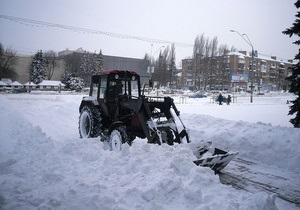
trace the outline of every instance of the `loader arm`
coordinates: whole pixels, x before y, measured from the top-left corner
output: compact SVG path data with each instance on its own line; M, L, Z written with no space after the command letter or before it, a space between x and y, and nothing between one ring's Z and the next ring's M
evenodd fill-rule
M144 96L136 98L129 98L125 100L123 100L119 102L121 107L124 107L132 110L134 115L137 115L141 126L144 133L148 141L148 143L158 143L160 146L161 142L162 144L160 131L158 130L156 125L152 117L151 111L147 102Z

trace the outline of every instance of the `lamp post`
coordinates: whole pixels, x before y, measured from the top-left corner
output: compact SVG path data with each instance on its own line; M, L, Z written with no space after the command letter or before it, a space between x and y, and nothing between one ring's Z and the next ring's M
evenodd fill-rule
M251 67L251 88L250 103L253 103L253 88L254 72L254 48L248 36L246 35L248 34L243 34L241 35L238 31L234 30L230 30L230 32L235 32L240 36L241 36L244 41L251 46L252 50L251 57L251 64L252 62ZM244 37L245 35L247 38L246 40Z
M165 47L166 46L163 46L159 47L157 51L155 52L153 56L152 55L152 50L153 44L151 44L151 49L150 62L150 66L148 68L148 72L151 78L151 74L154 73L154 66L152 66L152 61L154 57L158 51Z

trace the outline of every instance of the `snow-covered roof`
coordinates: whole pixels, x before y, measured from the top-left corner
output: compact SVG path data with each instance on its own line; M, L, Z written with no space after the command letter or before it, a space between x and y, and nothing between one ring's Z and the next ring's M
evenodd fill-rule
M261 54L258 53L258 56L254 58L256 58L260 59L264 62L269 61L273 61L287 63L291 63L290 60L285 60L287 59L282 60L281 58L281 60L277 59L279 58L275 59L273 57ZM239 52L230 52L226 54L229 55L235 55L239 57L240 59L240 56L247 57L251 57L251 53L250 52L246 52L247 55L244 54ZM292 63L295 63L294 59Z
M37 85L42 86L63 86L61 87L66 86L60 81L46 80L43 80L42 82Z
M7 84L5 85L10 85L12 82L12 80L7 78L2 78L1 81L5 83Z
M8 84L0 80L0 84L1 86L5 86L8 85Z
M12 82L10 85L13 86L24 86L22 84L17 81Z
M230 52L226 55L234 55L241 56L246 57L244 56L250 57L242 53L238 52Z
M30 82L28 82L23 85L25 86L36 86L36 84L32 82L28 83Z

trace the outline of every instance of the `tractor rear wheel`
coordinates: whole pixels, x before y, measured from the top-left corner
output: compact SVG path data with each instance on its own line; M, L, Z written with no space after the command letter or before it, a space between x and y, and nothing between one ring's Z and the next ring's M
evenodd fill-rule
M126 127L124 126L120 126L116 128L111 132L109 139L109 143L111 147L112 150L116 151L120 151L122 149L121 145L127 142L128 142L128 137L126 131Z
M95 107L88 106L84 106L80 113L79 122L79 133L81 138L95 138L101 135L101 114L100 110Z

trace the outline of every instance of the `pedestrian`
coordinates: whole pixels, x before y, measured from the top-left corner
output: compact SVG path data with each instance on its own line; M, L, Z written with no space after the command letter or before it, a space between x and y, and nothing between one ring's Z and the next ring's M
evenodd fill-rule
M230 105L231 101L231 97L232 96L228 95L227 100L227 105Z
M217 100L219 103L219 105L222 105L223 99L223 97L221 93L220 93L217 99Z

